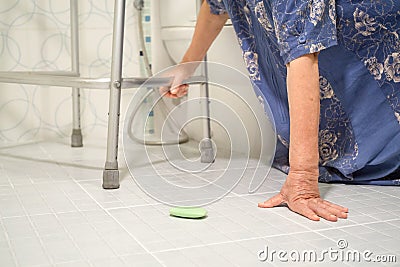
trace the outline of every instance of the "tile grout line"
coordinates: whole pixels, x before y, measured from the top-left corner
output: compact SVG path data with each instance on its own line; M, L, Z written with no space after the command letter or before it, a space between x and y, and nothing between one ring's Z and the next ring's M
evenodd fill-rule
M388 196L400 199L400 196L391 195L385 192L377 191L379 190L374 189L370 188L372 189L368 188L369 189L375 192L377 192Z
M199 245L176 248L164 250L156 251L154 252L156 253L168 251L174 251L191 248L200 247L205 247L210 245L214 245L244 241L257 239L261 238L263 239L269 237L280 236L284 236L301 233L308 233L317 232L317 233L321 231L327 230L329 229L322 229L314 230L306 226L309 230L307 231L303 231L295 232L288 234L284 234L265 236L256 237L245 239L241 239L225 241ZM226 196L230 198L234 198L239 197L249 202L251 201L243 197L246 197L244 196L256 195L260 195L266 193L264 192L259 192L261 193L251 194L242 195L230 196ZM354 224L352 225L342 226L338 229L349 227L356 225L361 225L359 224ZM292 223L294 223L300 226L304 226L303 225L296 223L293 219L289 219ZM250 230L245 226L240 223L237 223L246 229ZM288 219L280 215L281 214L275 214L283 218ZM388 220L386 221L391 221L396 219L391 219L393 220ZM377 223L375 222L370 222L373 223ZM127 207L123 207L121 208L125 208ZM365 223L363 224L367 224L369 223ZM335 240L330 239L333 241Z
M80 255L85 262L92 266L91 262L81 250L75 240L66 227L62 222L59 217L58 215L61 214L66 214L70 213L77 212L83 217L86 219L81 210L75 205L74 200L73 202L65 191L61 189L65 196L72 204L76 209L76 211L72 211L59 213L55 212L52 208L49 209L53 210L53 213L45 214L48 215L54 215L59 223L62 227L67 235L70 239ZM75 261L71 261L61 262L62 263L66 263L75 262L76 260Z
M163 266L165 266L159 258L157 257L150 251L133 235L110 213L107 209L103 208L101 204L87 191L84 187L73 179L78 185L94 202L109 216L123 229L143 248L146 252L152 256ZM97 232L96 228L95 231Z
M57 220L63 228L66 233L81 256L83 260L91 266L93 266L91 262L87 256L82 252L72 235L69 232L65 225L63 224L58 216L58 212L57 214L52 208L49 209L53 211L53 213L49 213L55 216ZM63 188L59 188L64 194L65 196L71 203L75 208L78 213L87 221L87 220L82 212L79 208L75 203L65 191ZM70 181L74 182L75 185L77 183L76 182L73 176L68 172L67 171L69 178L70 176ZM46 154L50 157L48 158L54 159L50 153L41 146L41 149L45 150ZM54 182L52 183L57 185L60 184L67 182L65 181L62 181L58 182ZM56 163L59 168L64 169L64 167L59 165L57 161L55 160ZM62 214L70 213L72 212L65 212ZM42 198L44 197L40 194ZM47 206L47 202L45 201L45 202Z
M177 251L187 249L196 248L226 244L234 243L239 242L255 240L260 239L265 239L271 237L289 236L299 234L314 233L318 233L322 235L321 236L326 238L332 241L336 241L331 238L321 234L321 232L329 230L333 230L329 228L325 229L323 229L303 231L292 232L287 234L281 234L267 235L255 237L245 238L233 240L224 241L218 242L214 242L206 244L196 245L183 247L175 248L160 250L155 251L155 253L158 253L172 251ZM360 225L366 226L365 225L377 223L378 222L370 222L368 223L364 223L351 225L341 226L340 228L336 228L334 229L339 229L348 228ZM400 219L389 219L391 220L380 221L383 222L399 221Z
M184 250L185 249L198 248L212 246L218 245L235 243L239 242L255 240L260 239L264 239L268 237L291 236L289 235L305 233L309 233L311 231L298 231L300 232L295 232L288 234L278 234L266 236L262 236L246 238L238 239L234 240L230 240L218 242L212 242L207 244L195 245L183 247L167 249L155 251L155 253L158 253L172 251Z
M54 215L60 224L64 229L68 236L70 238L74 245L77 249L82 258L86 262L91 266L93 266L93 265L91 261L81 250L77 244L75 240L63 223L62 224L56 212L51 213ZM83 213L83 212L63 189L64 188L60 188L60 189L64 194L68 200L72 203L76 210L85 220L96 233L98 233L97 229L94 228ZM75 180L73 176L72 176L68 173L72 182L83 190L89 197L93 199L91 195L89 195L87 191ZM102 241L104 241L110 248L117 257L118 255L108 243L101 235L98 235ZM97 205L101 208L103 207L98 203L95 201ZM60 168L64 168L64 167L57 164ZM62 214L70 213L72 212L65 212ZM52 158L51 154L47 154ZM60 184L64 182L59 182Z
M54 265L53 259L50 256L45 248L43 241L40 236L31 218L22 202L20 197L18 193L16 191L15 194L17 198L19 203L21 206L25 214L26 215L22 217L26 217L28 219L29 223L33 230L35 234L35 235L39 242L42 249L45 254L51 265Z
M9 236L4 226L3 221L3 217L1 217L0 220L0 225L4 232L6 240L7 243L13 259L15 264L15 266L19 266L15 252L11 245L11 241ZM7 178L10 184L11 184L11 181L9 176L7 174ZM11 187L14 191L14 187L12 184Z
M70 239L84 261L85 261L91 265L89 261L82 252L79 248L75 241L65 226L61 221L58 216L59 213L55 212L52 208L48 206L47 202L42 194L43 193L37 192L46 205L52 212L52 213L39 214L31 215L26 214L26 216L27 217L28 217L31 224L37 234L38 239L39 239L46 254L51 260L51 263L54 267L55 263L53 263L52 259L48 254L46 249L45 248L41 237L36 230L36 229L35 225L31 222L31 217L37 216L48 215L54 215L57 221L61 226L64 230L67 235ZM68 200L70 200L73 206L74 205L76 209L76 210L80 212L79 210L74 203L65 192L61 189L64 194ZM59 262L62 263L66 263L73 262L75 261L68 261L64 262ZM64 212L61 214L72 213L70 212ZM52 182L52 184L57 184L58 182ZM24 206L22 205L23 209L25 210ZM36 189L35 187L35 191L37 191ZM25 217L25 216L21 216L21 217Z
M283 218L287 219L293 223L300 226L305 227L309 229L310 230L305 233L310 232L315 232L320 234L326 238L330 239L328 240L336 241L329 237L320 233L320 232L332 229L333 228L320 229L314 230L307 226L308 225L303 225L298 223L290 218L286 218L282 216L283 215L277 213L277 215ZM367 225L376 223L381 222L386 222L397 221L400 219L389 219L387 220L382 220L373 222L359 223L355 223L351 225L345 225L337 227L334 228L336 229L343 229L360 225L367 226ZM382 192L374 190L375 192L382 193ZM251 201L245 198L244 199L249 202ZM268 237L270 236L264 236L264 238Z
M71 240L76 248L78 249L79 253L86 262L91 266L93 266L93 265L89 258L84 254L83 253L77 244L75 240L63 223L62 224L56 213L54 213L55 216L60 223ZM63 192L67 198L71 201L72 205L76 208L76 212L78 212L93 229L97 234L99 232L95 229L93 227L90 223L86 217L83 213L83 211L79 209L76 205L65 192L64 190ZM100 236L102 235L99 235L101 239L102 240L106 242L108 246L108 243ZM110 245L110 247L112 251L112 247ZM114 250L115 255L117 255Z

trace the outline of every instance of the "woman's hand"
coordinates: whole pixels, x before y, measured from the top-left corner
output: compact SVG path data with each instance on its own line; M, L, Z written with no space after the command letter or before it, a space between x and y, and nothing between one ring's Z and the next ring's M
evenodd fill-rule
M167 97L172 98L178 98L182 97L186 95L188 91L189 85L184 83L184 81L192 76L200 62L188 62L186 63L182 63L173 67L166 72L163 76L168 77L172 77L172 81L171 86L165 87L160 87L160 94Z
M263 203L259 203L258 206L262 208L271 208L285 203L289 208L289 209L310 219L315 221L319 221L320 217L330 221L337 221L338 218L347 218L348 209L324 200L320 196L318 186L318 171L315 172L290 171L286 181L279 193Z

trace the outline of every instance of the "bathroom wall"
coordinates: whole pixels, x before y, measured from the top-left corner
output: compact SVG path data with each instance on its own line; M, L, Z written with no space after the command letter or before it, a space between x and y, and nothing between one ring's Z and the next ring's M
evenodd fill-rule
M63 70L70 70L69 0L4 0L0 6L0 71ZM66 88L5 84L0 84L0 142L18 142L70 136L72 116L71 88ZM108 77L110 72L114 0L79 0L81 76ZM108 103L108 91L83 89L82 94L82 125L84 138L106 137ZM133 7L133 0L127 0L126 26L123 76L137 76L142 75L141 67L138 54L137 39L136 14ZM150 42L150 18L149 14L150 0L146 0L144 12L146 16L144 20L145 33L148 37L146 42ZM130 89L123 93L122 116L124 116L126 108L135 89Z
M0 6L0 71L35 70L70 70L70 60L69 0L9 0ZM0 142L22 142L56 138L68 138L71 133L72 111L71 88L64 88L22 85L16 84L0 84ZM79 0L81 76L108 77L110 72L112 35L113 11L114 0ZM105 138L107 133L108 91L83 89L81 106L84 140L90 138ZM144 21L147 49L151 51L153 70L157 72L173 64L164 47L160 34L159 11L158 0L145 0ZM133 7L133 0L127 0L124 63L123 76L144 76L143 64L140 62L137 44L137 15ZM209 53L209 61L220 62L236 68L246 73L238 45L233 45L237 42L232 29L227 29L220 35L228 39L229 49L235 50L231 56L217 52L222 49L226 53L226 42L218 39ZM211 89L211 96L224 101L236 108L238 112L244 114L244 108L234 99L227 98L225 92ZM123 90L121 113L123 123L127 107L136 89ZM202 139L201 122L197 122L185 129L191 138L197 140ZM225 135L219 133L220 129L214 125L213 130L213 139L224 146L226 139ZM246 121L250 136L256 135L253 124ZM197 97L199 90L191 90L189 97ZM248 83L243 89L249 93L253 91ZM254 143L251 147L258 148L260 144ZM247 150L245 145L238 149Z

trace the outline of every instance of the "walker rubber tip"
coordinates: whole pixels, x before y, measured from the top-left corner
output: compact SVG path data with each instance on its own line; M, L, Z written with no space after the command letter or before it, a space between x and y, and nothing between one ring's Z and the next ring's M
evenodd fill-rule
M216 149L214 148L212 139L208 138L203 138L200 143L201 161L203 163L213 163L215 162L216 154Z
M204 218L207 216L207 212L204 208L188 207L175 207L170 209L170 216L183 218L192 219L199 219Z

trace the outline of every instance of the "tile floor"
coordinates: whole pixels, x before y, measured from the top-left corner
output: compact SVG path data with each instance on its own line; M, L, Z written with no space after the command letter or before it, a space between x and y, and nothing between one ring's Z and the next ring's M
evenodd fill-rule
M154 200L142 191L131 177L121 157L121 189L106 191L101 188L102 167L105 153L104 140L91 141L85 140L85 148L71 149L66 140L51 142L38 142L22 144L3 144L0 148L0 267L19 266L174 266L291 266L299 256L301 261L295 266L400 266L400 188L390 187L356 186L321 184L320 189L326 199L348 207L350 211L349 218L335 223L324 221L312 222L289 211L284 207L269 209L258 209L256 203L264 200L278 191L285 177L278 171L272 170L263 186L254 194L247 194L248 179L244 178L232 192L222 199L206 207L209 216L201 220L188 220L169 216L169 207ZM398 263L364 262L353 262L363 252L373 260L380 255L382 260L396 259ZM185 175L170 170L167 166L163 166L163 171L176 181L185 181ZM317 262L313 261L316 254Z

